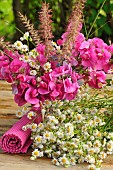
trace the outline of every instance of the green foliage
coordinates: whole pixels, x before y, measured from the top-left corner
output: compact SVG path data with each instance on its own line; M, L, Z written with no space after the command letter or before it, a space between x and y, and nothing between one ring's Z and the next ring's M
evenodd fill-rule
M27 0L29 1L24 0L20 0L22 5L22 9L23 13L27 15L30 20L34 23L34 24L37 29L39 24L38 13L40 10L42 2L45 1L50 4L50 8L52 8L53 14L53 32L57 40L65 30L67 22L73 7L76 0L70 0L72 1L66 0L31 0L33 1ZM106 0L106 2L101 10L97 20L96 21L92 30L89 37L93 37L96 36L100 37L107 42L110 40L113 42L113 33L112 29L113 25L113 0ZM11 39L14 34L15 30L15 27L13 13L12 0L1 0L0 3L0 36L4 36ZM93 22L104 0L87 0L86 6L84 12L84 18L87 31L91 28ZM85 29L83 29L84 34L86 33ZM26 7L26 3L27 1L27 5Z
M12 0L1 0L0 3L0 36L5 36L5 38L9 40L9 39L11 40L14 33L14 26L13 19L14 21L13 15L12 4Z
M113 14L113 0L106 0L106 2L103 7L100 11L100 12L95 24L94 25L93 29L90 35L92 35L89 37L96 36L100 37L106 41L109 41L107 40L111 39L113 43L112 35L113 36L112 28L113 24L113 18L112 20ZM91 0L87 0L87 2L86 7L84 12L85 18L85 23L88 31L90 29L95 18L101 6L104 1L105 0L94 0L96 1Z

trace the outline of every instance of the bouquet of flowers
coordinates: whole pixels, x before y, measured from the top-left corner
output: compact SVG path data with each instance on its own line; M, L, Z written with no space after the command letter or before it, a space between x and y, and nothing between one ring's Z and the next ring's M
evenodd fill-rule
M12 45L6 45L2 40L0 44L3 50L0 53L0 79L4 79L11 84L15 102L20 106L25 106L15 114L19 117L26 116L26 119L30 120L22 128L23 131L27 131L27 129L31 129L32 133L31 138L34 142L33 143L34 152L33 150L31 159L41 157L45 154L53 158L53 163L57 165L61 164L66 166L71 165L75 165L76 162L80 163L85 161L92 164L88 167L90 170L99 169L101 160L105 158L107 153L113 153L113 134L103 130L105 125L106 125L107 119L104 115L105 112L101 112L101 108L107 106L102 103L102 107L97 101L95 108L92 104L95 100L99 101L99 98L92 96L88 99L85 92L79 95L80 99L76 96L82 91L82 86L86 87L87 85L98 90L107 85L106 75L113 72L112 56L113 52L113 45L107 45L103 40L96 37L87 40L81 32L82 25L82 16L85 0L80 0L76 2L75 7L72 12L66 31L58 41L57 39L57 43L53 41L53 37L51 23L52 23L51 16L51 11L48 4L44 3L43 2L41 11L39 14L40 23L39 30L35 30L33 26L26 17L19 13L21 20L26 26L29 32L27 32L18 40ZM111 115L111 106L107 102L110 109L109 115ZM38 118L40 118L40 122L36 123ZM87 108L83 105L86 101ZM31 45L34 46L31 50ZM111 95L109 100L111 102Z

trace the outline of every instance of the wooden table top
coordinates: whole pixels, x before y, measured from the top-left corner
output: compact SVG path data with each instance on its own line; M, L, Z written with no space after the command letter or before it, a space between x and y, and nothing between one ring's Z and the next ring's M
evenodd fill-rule
M70 167L68 168L58 167L54 166L51 162L51 159L44 158L40 158L34 161L32 161L30 160L31 150L26 154L7 154L2 152L4 151L0 150L0 170L40 170L52 170L50 169L59 170L86 170L87 168L87 164L82 164L75 166ZM19 107L14 103L10 85L3 81L0 81L0 136L6 132L18 119L16 118L15 113L16 111ZM101 170L113 170L113 155L111 155L107 157L107 159L103 162Z

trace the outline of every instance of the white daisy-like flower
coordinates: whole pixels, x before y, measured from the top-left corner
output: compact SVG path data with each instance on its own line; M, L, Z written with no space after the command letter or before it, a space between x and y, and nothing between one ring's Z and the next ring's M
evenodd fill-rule
M52 102L48 100L45 100L44 105L45 103L46 107L50 107L52 104Z
M91 156L92 155L95 153L95 149L93 148L88 148L88 152Z
M44 124L43 123L39 123L38 126L38 128L36 129L43 130L44 128Z
M96 140L93 144L94 148L100 148L101 144L102 143L98 140Z
M72 136L74 135L74 127L72 123L66 123L65 126L65 130L67 135Z
M14 43L14 47L18 50L21 50L23 46L23 43L21 41L17 41Z
M29 49L27 45L25 43L21 48L22 53L23 52L27 52Z
M26 126L22 126L22 130L25 131L29 128L25 125Z
M79 124L82 120L83 121L84 118L83 117L81 114L77 114L76 116L76 120Z
M87 158L88 161L87 162L91 164L94 164L95 162L95 158L92 156L90 156L88 160Z
M99 154L100 159L102 159L102 160L106 158L107 156L107 154L103 151L102 150Z
M36 62L34 61L30 61L29 64L32 68L36 68Z
M43 67L45 71L47 71L51 69L51 63L48 62L44 64Z
M43 152L41 152L37 149L36 149L32 152L32 156L36 158L39 157L43 157Z
M51 138L52 132L46 131L43 135L44 139L48 139L49 140Z
M79 155L79 156L83 155L83 150L79 149L78 151L77 149L77 155Z
M48 116L49 120L49 122L54 124L58 124L58 120L53 116Z
M32 117L36 115L35 112L31 111L29 113L28 111L27 117L28 119L32 119Z
M55 152L52 154L53 158L56 158L60 156L61 152L60 151L56 151L58 152Z
M52 161L53 164L57 166L61 165L60 164L56 158L53 158Z
M110 132L107 136L108 139L113 138L113 132Z
M71 165L76 165L76 162L75 157L71 157L70 162Z
M93 164L89 165L88 166L88 170L96 170L96 166Z
M23 61L28 63L29 62L32 60L30 59L29 55L23 55L23 57L21 57L21 61L22 59Z
M38 147L39 148L42 150L44 147L42 144L39 144Z
M38 73L37 72L36 70L31 70L30 72L31 73L29 74L34 76Z
M101 137L101 132L96 129L93 133L94 136L98 138L99 137Z
M22 109L23 114L24 113L27 113L29 110L30 109L26 106L25 105Z
M63 138L64 136L64 135L63 131L59 130L61 131L57 131L56 134L58 137L59 138Z
M34 132L35 132L37 128L37 124L36 123L32 123L30 127L30 129Z
M110 140L107 144L107 150L111 152L113 151L113 141Z
M41 82L41 78L39 77L36 78L37 83Z
M59 163L60 161L61 165L69 165L69 161L68 158L67 158L64 156L59 158Z
M37 143L41 143L42 141L42 136L39 136L39 135L35 137L35 142Z
M98 118L100 117L94 116L94 120L99 124L103 123L102 122L102 119Z
M25 32L25 34L23 36L24 40L28 40L29 34L29 32Z
M24 114L22 110L18 110L16 113L17 118L18 117L22 117Z

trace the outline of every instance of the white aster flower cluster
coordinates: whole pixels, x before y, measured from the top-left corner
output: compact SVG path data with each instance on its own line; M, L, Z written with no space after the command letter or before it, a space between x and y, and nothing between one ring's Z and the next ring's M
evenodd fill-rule
M87 91L83 93L82 89L78 95L77 99L73 101L45 101L42 109L42 113L44 117L44 121L38 125L36 129L31 131L33 131L31 137L34 141L32 146L34 150L32 153L31 160L33 160L44 155L52 159L52 163L58 166L63 165L65 168L71 165L75 165L77 163L81 163L85 162L89 163L88 168L90 170L100 170L101 164L108 154L113 154L113 132L109 132L107 129L107 125L106 123L110 114L111 110L108 109L107 116L105 116L106 110L102 111L104 102L100 100L97 96L92 98L92 94L89 95ZM113 112L113 107L112 110Z

